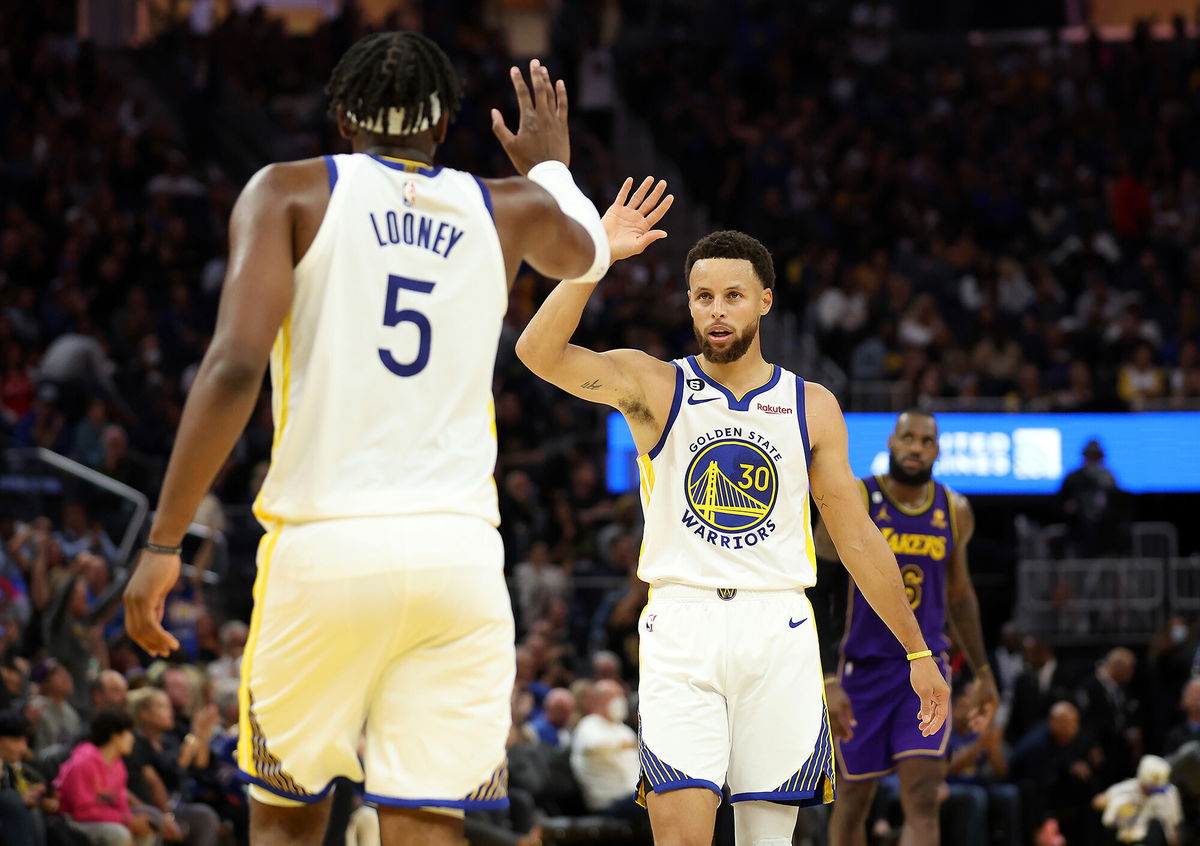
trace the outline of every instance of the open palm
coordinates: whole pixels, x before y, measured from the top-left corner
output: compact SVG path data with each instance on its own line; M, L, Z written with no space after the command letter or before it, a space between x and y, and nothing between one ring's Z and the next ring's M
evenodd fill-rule
M662 218L672 205L674 197L670 194L664 195L667 186L665 180L659 180L656 185L653 177L646 177L630 197L632 177L625 180L614 202L604 214L602 221L609 242L612 262L642 253L651 243L667 236L666 231L653 228Z

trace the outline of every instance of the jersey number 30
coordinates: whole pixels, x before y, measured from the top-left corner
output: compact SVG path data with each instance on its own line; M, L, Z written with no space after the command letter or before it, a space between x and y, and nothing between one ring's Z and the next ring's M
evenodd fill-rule
M406 290L422 294L428 294L432 292L435 283L411 279L389 274L383 321L385 326L393 327L403 323L410 323L416 326L418 333L418 348L415 358L407 363L398 362L389 350L379 348L378 353L381 361L388 370L400 377L409 377L420 373L428 364L431 341L431 326L428 318L419 311L399 308L400 292Z

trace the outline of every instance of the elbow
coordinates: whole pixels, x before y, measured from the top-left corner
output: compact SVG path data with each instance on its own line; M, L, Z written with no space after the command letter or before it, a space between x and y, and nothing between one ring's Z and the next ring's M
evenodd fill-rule
M528 330L519 337L515 347L516 357L535 375L542 376L545 370L545 352L541 345L534 339L530 337Z
M252 360L247 356L229 353L215 352L207 361L202 375L206 381L224 393L235 394L252 391L256 391L260 388L265 369L265 363Z
M515 353L518 359L528 367L532 369L531 362L534 357L534 345L528 337L527 333L523 332L516 342L515 349Z

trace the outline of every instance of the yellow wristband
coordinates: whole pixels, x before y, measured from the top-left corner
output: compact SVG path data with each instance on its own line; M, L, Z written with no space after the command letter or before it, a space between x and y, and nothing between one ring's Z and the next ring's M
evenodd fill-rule
M906 654L907 661L911 661L927 657L932 657L932 649L927 649L920 651Z

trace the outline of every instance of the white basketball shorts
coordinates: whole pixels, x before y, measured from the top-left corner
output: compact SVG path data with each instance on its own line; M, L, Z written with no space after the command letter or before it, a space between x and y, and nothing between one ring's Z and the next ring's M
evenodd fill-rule
M504 577L502 543L494 527L477 518L454 515L424 515L388 518L343 519L277 527L263 538L259 551L254 610L242 668L239 769L257 800L278 805L315 802L326 796L336 779L365 782L366 799L382 805L452 809L499 808L507 806L506 740L511 720L510 698L515 674L513 619ZM358 752L360 738L366 740L361 762Z
M722 785L729 784L732 801L764 800L802 806L831 802L835 794L835 769L819 653L811 606L802 591L713 590L671 584L655 586L640 621L640 678L639 691L641 776L637 790L642 801L649 791L660 793L688 787L708 788L721 797Z

